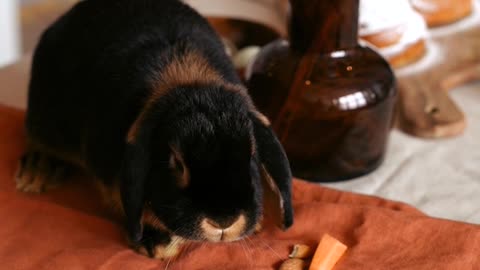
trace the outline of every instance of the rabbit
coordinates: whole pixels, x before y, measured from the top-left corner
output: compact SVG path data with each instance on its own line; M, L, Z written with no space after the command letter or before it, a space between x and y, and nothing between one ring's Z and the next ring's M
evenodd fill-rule
M291 197L292 177L288 159L267 118L256 109L215 31L201 15L179 0L85 0L79 2L57 20L43 33L34 53L29 86L26 116L26 151L20 161L16 182L18 190L28 192L42 192L58 185L72 169L79 168L92 175L106 199L122 214L129 243L137 251L148 256L162 259L176 255L184 242L192 241L227 242L235 241L253 233L260 228L265 216L269 216L284 230L293 225L293 213Z

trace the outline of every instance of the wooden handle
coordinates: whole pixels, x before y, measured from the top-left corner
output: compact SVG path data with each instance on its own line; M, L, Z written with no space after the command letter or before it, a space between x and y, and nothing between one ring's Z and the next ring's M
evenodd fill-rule
M473 63L475 64L468 65L464 68L459 69L459 70L452 72L452 74L446 77L440 84L442 89L447 91L466 84L476 81L480 81L480 63Z
M465 130L466 124L465 117L463 113L451 98L449 97L448 92L443 90L439 87L431 87L431 85L425 85L423 81L418 81L401 82L399 85L399 98L397 120L398 127L406 132L416 136L427 138L438 138L455 136L459 135Z
M479 21L465 29L460 29L454 33L443 36L434 37L432 41L438 45L442 54L437 56L443 62L431 64L426 70L407 76L399 77L399 99L397 119L397 126L404 131L413 135L426 138L439 138L459 135L466 129L466 120L462 111L449 96L449 90L476 80L480 80L480 26Z

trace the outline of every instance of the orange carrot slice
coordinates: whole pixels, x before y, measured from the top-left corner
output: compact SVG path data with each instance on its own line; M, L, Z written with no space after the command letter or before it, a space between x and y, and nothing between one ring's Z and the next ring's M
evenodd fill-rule
M347 246L331 236L326 233L322 238L316 250L310 266L309 270L331 270L335 265L347 249Z

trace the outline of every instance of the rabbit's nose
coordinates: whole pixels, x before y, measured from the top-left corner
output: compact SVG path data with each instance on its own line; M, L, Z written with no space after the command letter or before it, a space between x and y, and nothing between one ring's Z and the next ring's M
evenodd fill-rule
M228 228L234 224L236 220L237 219L231 219L219 221L217 221L210 219L206 218L205 221L206 223L216 229L219 229L223 230Z
M246 218L243 214L236 217L230 219L216 220L205 218L201 223L201 228L203 229L203 233L206 239L216 242L221 241L227 242L234 241L240 238L246 229L247 222Z

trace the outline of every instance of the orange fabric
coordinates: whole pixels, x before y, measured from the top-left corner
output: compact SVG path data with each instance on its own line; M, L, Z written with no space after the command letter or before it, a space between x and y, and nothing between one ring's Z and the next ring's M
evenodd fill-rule
M281 260L287 258L291 246L296 243L317 244L323 234L328 233L350 247L336 266L334 270L381 269L437 269L480 269L480 226L430 218L404 204L367 196L337 191L296 180L294 187L295 224L286 234L274 228L268 228L258 235L237 243L225 244L193 244L184 250L179 258L169 264L168 269L221 269L225 270L256 269L276 269ZM136 269L165 269L168 263L146 258L137 254L127 247L121 227L108 216L108 212L102 205L96 192L90 187L73 180L62 187L42 195L31 195L15 192L13 177L17 161L24 147L23 113L0 106L0 269L14 270L19 269L59 269Z

